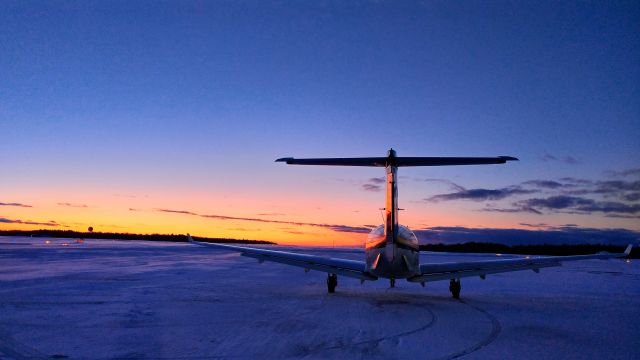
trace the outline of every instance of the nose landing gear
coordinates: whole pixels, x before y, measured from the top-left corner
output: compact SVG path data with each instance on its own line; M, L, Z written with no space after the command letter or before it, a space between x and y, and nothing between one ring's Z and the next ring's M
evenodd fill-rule
M335 289L338 283L336 274L328 274L327 281L328 293L334 293L335 291Z
M460 298L461 284L459 279L451 279L450 282L449 289L452 294L453 299L458 299Z

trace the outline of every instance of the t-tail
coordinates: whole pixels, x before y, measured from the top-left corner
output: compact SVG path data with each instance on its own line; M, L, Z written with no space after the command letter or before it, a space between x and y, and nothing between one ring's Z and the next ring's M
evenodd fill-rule
M353 166L384 167L386 171L386 197L384 233L386 245L392 245L396 240L399 229L398 220L398 198L397 171L398 167L419 166L475 165L488 164L503 164L509 161L518 160L517 158L508 156L488 157L400 157L396 156L396 151L391 148L388 151L386 157L335 158L315 158L297 159L292 157L276 159L276 162L284 162L291 165L318 165L341 166ZM394 258L394 246L387 246L385 256L391 260Z

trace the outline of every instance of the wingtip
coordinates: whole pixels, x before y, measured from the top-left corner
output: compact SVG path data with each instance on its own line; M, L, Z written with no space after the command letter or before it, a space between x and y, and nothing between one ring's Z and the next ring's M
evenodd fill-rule
M291 157L283 157L285 158L280 158L275 160L275 162L287 162L291 160L293 160L293 158Z
M506 161L519 161L519 159L515 157L509 156L500 156L500 158L505 160Z

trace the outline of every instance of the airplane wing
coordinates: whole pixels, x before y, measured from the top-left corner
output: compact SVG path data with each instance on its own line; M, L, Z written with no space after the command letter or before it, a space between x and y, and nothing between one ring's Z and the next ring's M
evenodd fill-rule
M420 265L421 274L408 279L408 281L415 282L424 282L441 280L458 279L463 277L476 276L484 277L488 274L525 270L531 270L538 272L540 268L557 266L561 266L561 262L591 259L604 259L628 256L633 246L629 244L623 253L612 253L602 252L597 254L569 256L524 258L520 259L508 259L481 261L449 263L427 264Z
M313 270L355 278L362 280L376 280L377 277L367 272L365 262L352 260L332 258L280 251L254 248L223 244L199 242L192 239L190 235L187 235L189 242L197 245L216 248L230 251L239 252L243 256L255 258L261 262L266 261L276 262L303 268L306 270Z

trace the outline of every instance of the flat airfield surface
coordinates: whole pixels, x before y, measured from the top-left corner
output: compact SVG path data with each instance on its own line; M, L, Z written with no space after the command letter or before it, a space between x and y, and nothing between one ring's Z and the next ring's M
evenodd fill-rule
M426 288L400 280L392 290L387 281L365 282L340 277L336 294L326 294L326 274L273 263L263 263L228 252L186 244L133 241L88 240L82 243L64 239L0 237L0 359L64 358L95 359L128 358L168 359L299 358L470 359L501 358L536 359L572 358L579 359L638 359L640 344L640 261L592 260L568 263L562 267L542 269L539 274L525 271L462 280L462 301L451 299L447 282L428 283ZM420 262L442 262L496 259L496 255L424 253ZM362 250L300 248L295 251L362 260Z

